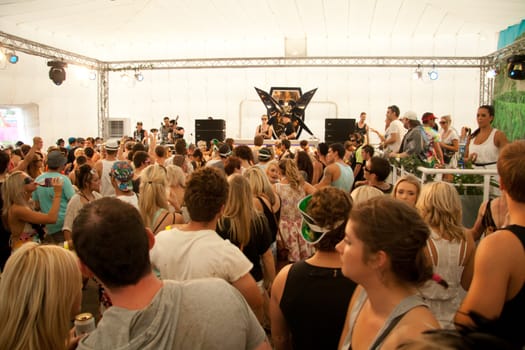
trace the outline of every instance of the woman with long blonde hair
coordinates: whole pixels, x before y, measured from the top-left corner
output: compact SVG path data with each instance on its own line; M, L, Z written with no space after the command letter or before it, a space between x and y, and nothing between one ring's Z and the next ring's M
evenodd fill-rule
M239 174L234 174L229 179L229 190L228 199L225 205L223 214L217 225L217 231L223 238L228 239L234 244L240 248L253 265L251 274L261 287L263 280L265 286L269 288L275 276L275 267L272 253L270 247L272 243L272 235L266 219L263 214L259 213L253 205L251 188L247 179Z
M275 192L281 197L281 216L279 225L280 235L277 236L278 246L281 245L288 250L287 257L277 257L281 259L285 258L287 262L295 262L309 257L313 255L315 249L303 240L300 233L302 221L301 215L297 207L299 201L307 195L317 191L314 187L304 180L299 171L296 164L292 159L285 158L279 161L280 179L280 183L274 184Z
M7 262L0 281L0 343L0 349L19 350L29 350L50 349L59 350L74 349L80 337L73 337L70 331L71 321L76 314L80 312L82 293L82 279L77 260L74 254L58 246L50 245L39 245L35 243L27 243L13 254Z
M429 281L421 291L431 309L443 328L454 328L453 319L464 297L472 279L475 247L473 238L467 234L462 224L462 208L460 199L456 189L452 185L445 182L435 182L424 185L416 206L423 219L431 229L431 234L427 242L427 253L431 260L434 267L434 272L443 278L448 283L448 289Z
M61 178L55 178L51 179L51 185L54 190L54 196L50 211L48 213L44 213L33 210L31 202L31 196L38 186L34 179L22 171L15 171L9 175L3 185L2 192L4 203L2 215L11 233L10 245L12 250L17 249L27 242L34 241L40 242L43 239L44 233L42 225L55 223L58 217L62 192L63 183Z
M259 212L264 213L270 227L272 234L272 241L275 241L278 229L280 215L281 201L280 197L275 193L265 173L260 167L252 166L245 171L243 175L247 178L251 188L253 197L253 205Z
M181 214L169 212L168 193L168 189L167 172L165 167L158 164L154 164L145 168L141 174L139 205L140 212L146 226L151 228L154 234L164 230L168 225L183 223L183 219Z

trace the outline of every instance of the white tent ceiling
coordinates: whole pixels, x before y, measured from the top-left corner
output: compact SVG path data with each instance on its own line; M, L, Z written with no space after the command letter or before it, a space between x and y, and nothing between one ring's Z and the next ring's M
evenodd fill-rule
M479 56L496 50L497 33L525 18L525 0L243 0L0 0L0 31L102 60L126 60L205 57L227 57L284 56L284 38L306 38L308 55L322 56L337 55L401 55L406 48L411 55L440 55L439 49L434 48L429 52L419 48L424 41L447 40L465 40L487 41L490 45L484 45ZM402 42L402 49L395 51L393 43Z

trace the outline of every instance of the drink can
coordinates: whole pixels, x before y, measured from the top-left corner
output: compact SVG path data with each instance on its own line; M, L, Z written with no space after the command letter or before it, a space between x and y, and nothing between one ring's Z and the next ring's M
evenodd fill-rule
M95 323L95 319L91 313L82 313L75 316L74 324L75 326L75 332L76 336L82 335L83 334L87 334L93 331L96 327Z

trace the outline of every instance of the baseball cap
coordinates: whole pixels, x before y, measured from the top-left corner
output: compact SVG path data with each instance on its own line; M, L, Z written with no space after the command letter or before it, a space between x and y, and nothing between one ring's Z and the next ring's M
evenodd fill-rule
M53 169L57 169L66 164L67 160L67 158L63 155L61 151L57 150L56 150L49 152L47 156L47 164L49 168Z
M319 242L325 235L327 233L333 230L337 227L344 223L344 220L339 221L329 227L321 227L317 224L313 218L306 213L307 208L309 203L312 198L312 195L308 195L298 202L298 207L299 211L302 217L301 236L307 243L311 244L315 244Z
M270 159L272 155L271 156L271 151L267 148L261 148L258 152L258 159L261 161L265 161Z
M77 138L75 137L69 137L68 139L68 143L71 144L71 143L76 142Z
M426 123L431 120L435 120L436 118L434 114L430 112L427 112L423 114L422 118L422 122L425 123Z
M410 111L406 111L403 115L402 118L407 118L405 119L411 120L418 121L418 118L416 112L412 111L408 110Z
M133 177L133 169L130 164L126 161L116 161L113 165L110 172L111 177L117 181L119 190L126 192L132 190L133 186L131 181Z
M219 147L219 155L223 158L225 158L231 155L232 153L230 147L226 144L224 144Z

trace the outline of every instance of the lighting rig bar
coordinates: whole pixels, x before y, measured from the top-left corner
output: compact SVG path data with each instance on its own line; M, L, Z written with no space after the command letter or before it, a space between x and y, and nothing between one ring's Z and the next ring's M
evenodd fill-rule
M66 63L85 67L94 70L98 70L103 62L92 58L56 48L36 42L5 33L0 31L0 47L2 47L35 56L42 57L46 59L62 61Z
M419 67L477 68L481 68L483 63L483 57L296 57L292 58L268 57L254 57L250 58L226 58L204 59L182 59L160 60L138 61L117 61L107 62L109 71L118 71L138 69L144 70L147 69L153 70L166 69L198 69L229 68L255 68L302 67L415 67Z

